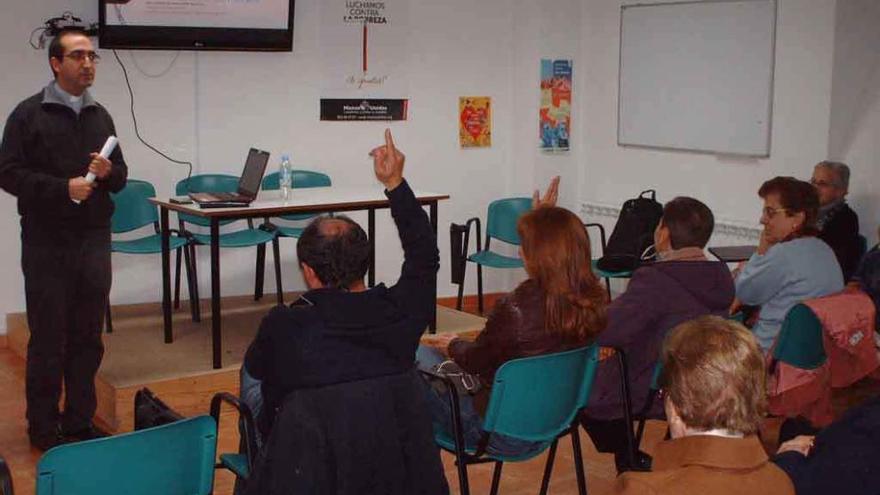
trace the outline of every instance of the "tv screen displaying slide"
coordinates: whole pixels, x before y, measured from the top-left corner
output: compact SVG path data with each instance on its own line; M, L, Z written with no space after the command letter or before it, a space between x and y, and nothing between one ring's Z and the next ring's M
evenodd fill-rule
M101 48L152 49L231 50L253 50L292 51L294 0L99 0L99 44Z

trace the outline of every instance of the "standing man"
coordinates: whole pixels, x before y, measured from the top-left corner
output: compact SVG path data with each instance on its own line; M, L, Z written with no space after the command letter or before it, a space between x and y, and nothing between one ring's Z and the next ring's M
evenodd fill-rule
M859 236L859 224L858 215L850 208L845 199L847 194L850 176L850 169L846 164L824 160L815 166L810 182L816 189L819 199L819 208L816 226L819 230L818 237L831 247L841 267L844 278L844 282L848 282L856 270L862 255L862 248Z
M65 29L49 45L48 57L54 80L40 92L20 103L8 118L0 147L0 187L17 197L18 211L21 216L22 260L30 337L27 354L26 385L28 431L31 444L42 451L67 442L106 436L91 423L97 406L94 379L103 355L101 329L111 283L110 224L114 206L109 193L122 190L126 182L127 168L119 147L106 160L97 154L108 137L116 134L113 122L107 110L96 102L87 90L93 83L99 57L85 32ZM65 391L64 411L58 411L63 380ZM89 171L95 175L95 182L89 182L84 177Z

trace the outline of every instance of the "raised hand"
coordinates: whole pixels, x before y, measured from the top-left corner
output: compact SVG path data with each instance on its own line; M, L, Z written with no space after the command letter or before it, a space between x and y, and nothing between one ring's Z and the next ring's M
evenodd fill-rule
M556 205L558 198L558 192L560 177L556 176L551 181L542 199L539 190L534 191L532 199L532 205L533 209L541 207L551 207Z
M405 160L405 155L395 148L390 129L385 129L385 144L375 148L369 153L374 162L374 171L377 178L385 187L389 191L395 189L403 180L403 171Z

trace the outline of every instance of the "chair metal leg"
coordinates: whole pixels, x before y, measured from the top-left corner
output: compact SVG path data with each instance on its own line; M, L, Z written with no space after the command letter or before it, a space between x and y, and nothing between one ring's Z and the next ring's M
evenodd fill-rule
M480 315L484 314L483 289L482 265L477 264L478 286L478 310Z
M106 332L108 334L113 332L110 303L108 298L106 306L106 312L105 316L106 324L105 322Z
M197 266L196 247L194 244L189 246L190 254L191 265L193 285L193 298L197 303L197 312L199 316L195 321L200 321L200 310L199 280L197 272Z
M181 254L180 249L176 250L175 269L175 280L174 295L173 306L174 310L179 309L180 297L180 287L181 265Z
M461 311L463 302L463 294L465 283L466 273L466 269L467 265L465 263L465 267L462 273L461 282L458 288L458 293L456 306L456 310Z
M502 461L496 461L494 467L493 474L492 483L490 491L490 495L497 495L499 487L503 463Z
M186 247L182 247L186 272L190 302L191 316L193 322L200 322L200 311L197 285L198 283L194 275L194 271L193 267L194 261Z
M574 463L575 467L578 490L579 495L586 495L587 493L585 474L579 435L578 424L576 419L571 428L571 433Z
M283 290L282 286L280 249L278 237L274 237L272 242L275 273L276 284L277 302L278 305L284 305L283 296Z
M546 495L548 490L553 466L555 460L555 456L558 443L558 439L554 439L549 449L544 471L540 492L540 495Z
M263 295L264 287L265 254L266 249L265 244L261 244L257 246L256 266L255 273L255 283L254 300L257 301L261 299Z

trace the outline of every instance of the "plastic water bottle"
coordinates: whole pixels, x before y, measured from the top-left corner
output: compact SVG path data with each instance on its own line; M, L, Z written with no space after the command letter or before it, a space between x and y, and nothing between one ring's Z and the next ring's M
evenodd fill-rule
M282 154L279 172L279 184L282 198L285 202L290 199L292 183L292 167L289 156L288 154Z

